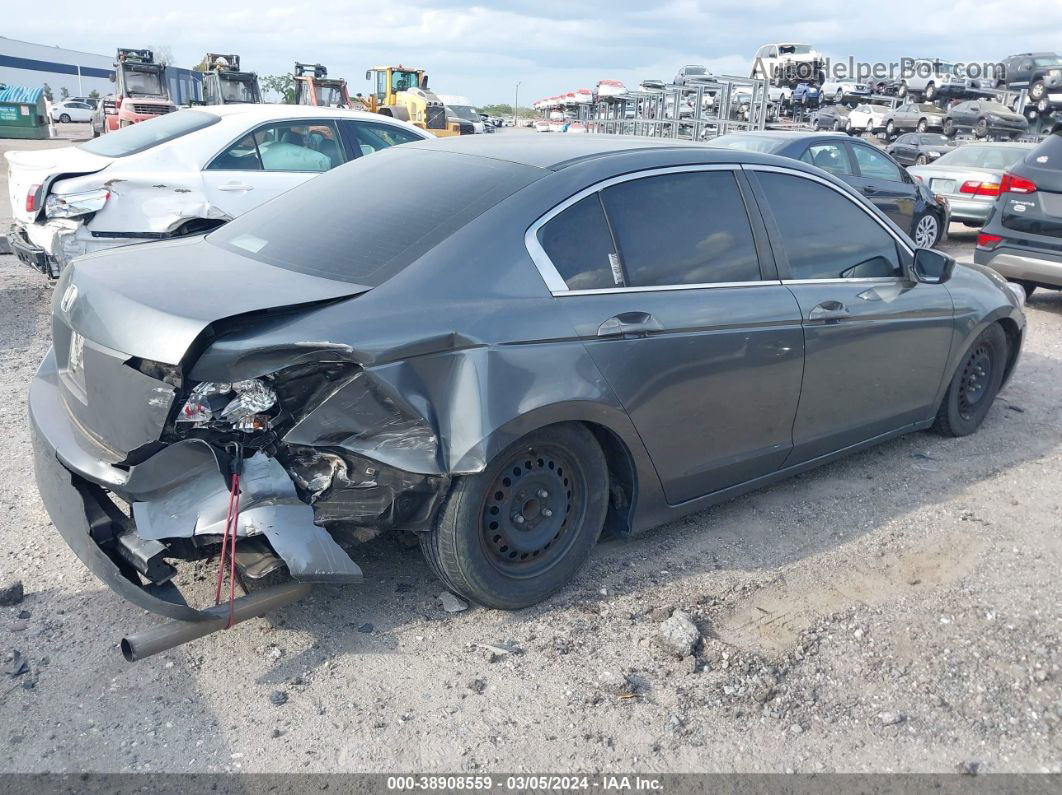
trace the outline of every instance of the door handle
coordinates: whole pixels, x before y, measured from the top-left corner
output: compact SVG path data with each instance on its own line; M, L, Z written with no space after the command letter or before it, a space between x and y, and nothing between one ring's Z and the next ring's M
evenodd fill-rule
M609 318L600 324L597 331L597 337L636 336L646 336L649 332L663 329L662 325L649 313L633 311L621 313Z
M217 190L230 192L243 191L248 191L253 190L253 186L241 183L225 183L217 187Z
M822 321L826 322L839 320L850 316L849 311L845 305L838 301L824 301L810 310L808 317L809 321Z

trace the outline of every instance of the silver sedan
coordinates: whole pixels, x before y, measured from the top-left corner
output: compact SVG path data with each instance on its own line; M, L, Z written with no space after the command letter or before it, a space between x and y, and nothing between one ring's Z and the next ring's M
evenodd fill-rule
M1023 143L971 143L947 153L931 164L910 167L908 172L937 195L946 197L951 207L951 219L972 227L980 227L985 221L999 193L999 182L1004 172L1032 149L1034 145Z

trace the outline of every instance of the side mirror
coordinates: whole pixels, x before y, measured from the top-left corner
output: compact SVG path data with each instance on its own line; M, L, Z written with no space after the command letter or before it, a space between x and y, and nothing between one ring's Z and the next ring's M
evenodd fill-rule
M370 81L371 79L371 74L372 74L371 70L367 70L365 73L365 77L366 81Z
M950 280L957 262L952 256L932 249L920 248L915 251L912 267L914 277L918 282L930 284L942 284Z

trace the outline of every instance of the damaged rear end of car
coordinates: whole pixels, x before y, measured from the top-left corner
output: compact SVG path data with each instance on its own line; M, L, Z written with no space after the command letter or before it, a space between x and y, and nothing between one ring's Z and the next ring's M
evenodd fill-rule
M411 405L377 351L361 349L341 334L326 339L308 317L355 315L361 298L497 198L489 193L474 205L453 210L444 227L413 241L392 241L390 256L371 240L364 240L375 270L362 282L309 268L274 266L264 257L277 249L239 224L223 229L214 239L190 238L88 256L62 273L51 308L53 345L32 383L29 402L38 488L55 527L90 570L127 600L173 622L122 639L126 659L139 659L302 598L315 583L356 584L363 574L349 552L358 544L384 531L426 530L449 490L450 479L429 408ZM219 559L213 603L195 588L178 588L180 566ZM402 341L405 352L462 343L458 337L440 341ZM299 337L300 324L315 335ZM248 594L235 599L236 583ZM150 274L140 261L149 255ZM502 189L516 190L520 179Z

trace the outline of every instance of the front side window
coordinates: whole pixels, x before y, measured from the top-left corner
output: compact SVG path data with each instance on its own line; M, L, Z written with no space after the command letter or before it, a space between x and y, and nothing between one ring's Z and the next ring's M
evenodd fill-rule
M344 160L335 127L332 121L316 120L278 122L262 126L238 141L217 157L207 167L211 170L253 170L299 172L323 172L341 164Z
M823 144L815 144L808 147L800 159L804 162L814 165L836 176L852 175L849 159L842 145L834 143L825 143Z
M902 273L895 240L883 227L852 201L833 189L806 178L774 173L758 173L757 177L763 188L789 263L790 278L799 280L818 279L900 277Z
M362 155L367 155L391 146L423 140L422 136L396 126L384 123L341 120L344 135L355 148L359 149Z
M903 181L899 167L885 155L869 146L855 145L853 150L860 175L867 178L881 179L898 182Z

